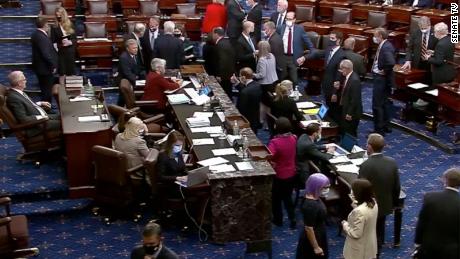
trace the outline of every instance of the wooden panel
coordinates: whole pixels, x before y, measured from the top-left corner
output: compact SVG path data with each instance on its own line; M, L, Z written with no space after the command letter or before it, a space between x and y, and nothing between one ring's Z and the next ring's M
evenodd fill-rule
M416 15L421 16L425 16L429 17L432 25L434 25L440 22L444 22L445 23L450 27L450 19L451 15L450 11L435 9L423 9L415 12Z
M344 37L344 39L348 37L349 34L362 35L366 29L367 30L371 28L369 27L361 26L357 25L347 24L338 24L332 26L332 30L340 31L343 33Z
M409 25L410 23L411 15L420 9L408 6L389 6L384 8L388 13L387 20L391 23L405 24Z
M123 9L139 9L139 0L122 0L121 3Z
M384 8L380 5L378 5L359 3L354 3L356 4L352 4L352 20L367 20L369 10L378 11L382 11L383 9Z
M316 32L321 35L324 35L329 34L329 33L331 29L331 24L320 23L310 22L305 22L303 23L299 24L303 26L305 31L312 31Z
M113 47L112 49L113 42L111 41L90 41L78 40L77 43L77 51L80 58L91 58L108 57L112 57L113 53L112 54Z
M332 17L333 13L333 8L337 7L342 8L350 8L351 6L351 4L347 2L329 1L321 1L319 4L319 13L318 11L319 16L324 17Z
M176 4L183 3L187 3L187 0L160 0L158 4L160 9L163 10L175 10L176 8Z
M86 15L86 22L104 22L106 23L106 27L108 32L117 32L119 27L115 16L108 16L102 15L104 16L94 15Z
M296 6L297 5L302 5L313 6L318 7L319 1L320 0L290 0L289 3L288 7L288 11L292 11L295 12Z

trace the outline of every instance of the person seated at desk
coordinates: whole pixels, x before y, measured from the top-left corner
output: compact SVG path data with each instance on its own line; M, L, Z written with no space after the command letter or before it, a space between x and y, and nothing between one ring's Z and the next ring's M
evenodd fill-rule
M39 102L33 102L24 91L27 81L25 75L20 71L13 71L8 76L11 88L9 89L6 101L6 104L18 122L23 123L39 120L44 118L48 118L46 125L46 131L61 131L61 125L60 116L57 114L48 114L44 109L51 109L51 103L43 101ZM37 129L32 129L27 131L28 136L31 137L39 135L41 131L38 127Z
M295 133L300 121L303 120L303 116L299 111L294 100L289 97L290 94L293 88L292 82L288 80L284 80L276 86L275 91L276 95L270 106L271 110L271 114L277 118L281 117L285 117L290 120Z
M150 100L157 100L158 104L156 105L156 109L160 111L164 110L166 106L167 98L164 92L168 90L174 90L180 87L182 83L182 80L176 80L175 82L169 79L166 79L164 76L166 69L166 60L158 58L154 58L151 63L151 72L147 75L146 82L143 95L141 99L145 101Z
M163 244L164 238L162 234L161 226L153 222L149 222L145 227L142 233L142 245L137 246L132 250L130 258L133 259L179 259L178 255L170 249Z
M333 157L332 153L335 151L335 147L332 145L325 145L317 144L317 142L321 140L321 132L322 130L320 124L316 123L311 123L305 128L306 133L300 136L297 142L296 154L296 158L297 174L299 175L301 184L305 182L309 175L310 175L314 172L310 169L309 160L315 164L320 166L320 168L325 168L324 164L329 162L327 161Z
M273 155L273 157L270 161L276 173L273 181L272 190L272 202L273 224L278 226L282 226L283 215L282 210L282 203L283 203L288 215L290 222L290 229L296 229L296 220L294 210L294 205L292 199L292 192L296 178L295 157L297 137L290 132L292 127L290 122L286 117L281 117L276 120L275 125L276 132L278 133L269 143L268 148Z

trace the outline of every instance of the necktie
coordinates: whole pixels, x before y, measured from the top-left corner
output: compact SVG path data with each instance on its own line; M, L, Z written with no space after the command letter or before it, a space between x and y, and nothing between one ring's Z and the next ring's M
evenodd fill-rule
M283 15L281 12L278 16L278 18L277 22L276 27L279 27L282 23L282 19Z
M255 52L255 47L253 43L251 38L249 37L248 36L248 41L250 46L251 46L252 51Z
M327 59L327 63L325 64L328 64L329 63L331 59L333 54L333 50L335 49L331 48L329 52L328 58Z
M41 107L31 100L25 92L23 92L23 96L32 103L33 106L37 109L41 116L47 116L47 114Z
M135 63L136 65L137 63L136 55L133 55L133 59Z
M288 39L287 47L288 47L287 51L287 55L292 55L292 28L289 28Z
M154 33L151 32L150 35L150 42L151 50L153 51L154 49L155 37Z
M427 34L426 36L427 33L423 33L422 37L422 41L421 52L422 56L425 56L427 53L427 36L426 38Z

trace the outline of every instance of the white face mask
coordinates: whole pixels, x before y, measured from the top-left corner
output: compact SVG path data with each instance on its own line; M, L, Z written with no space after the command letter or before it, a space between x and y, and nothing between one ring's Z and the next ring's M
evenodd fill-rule
M316 140L318 142L322 139L322 135L320 134L319 134Z
M292 27L293 25L293 21L286 21L286 25L289 27Z
M373 41L375 44L379 44L378 40L374 35L373 40Z
M426 29L421 30L422 33L426 33L430 30Z
M323 189L322 188L321 195L322 196L324 197L327 196L330 190L330 188L328 187Z

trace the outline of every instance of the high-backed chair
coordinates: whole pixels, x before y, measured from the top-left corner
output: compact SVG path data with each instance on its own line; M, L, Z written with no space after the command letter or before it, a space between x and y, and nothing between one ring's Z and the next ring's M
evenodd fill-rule
M56 9L59 7L62 7L62 1L58 1L52 0L53 1L46 0L42 0L41 2L40 0L41 8L41 15L49 16L53 16L54 19Z
M120 82L119 89L120 87L120 92L125 100L125 104L127 109L132 109L138 107L142 109L143 108L151 110L154 110L155 107L158 103L158 101L156 100L140 101L136 100L136 95L137 94L143 95L143 91L137 91L135 92L131 84L128 80L124 79L123 78ZM150 116L146 115L144 116L150 117L154 115Z
M386 27L387 25L387 13L382 11L369 11L368 14L367 26L373 28L382 27Z
M317 32L309 31L305 33L307 34L307 36L310 40L315 48L318 49L320 44L321 37Z
M51 150L60 148L62 145L62 131L49 131L47 128L47 124L48 118L43 118L39 120L21 123L17 121L10 109L6 106L7 94L7 88L0 84L0 116L8 125L11 130L22 145L24 149L24 154L19 158L25 158L31 155L39 155L34 158L36 165L40 165L43 153ZM38 133L31 136L28 135L28 130L38 130Z
M355 39L355 43L354 52L355 52L363 56L365 61L367 60L369 49L369 39L367 36L361 35L357 35L351 34L347 36Z
M177 11L179 14L183 14L189 16L194 16L196 13L196 4L194 3L184 3L180 4L176 4Z
M129 20L131 21L127 21L125 22L126 32L127 34L131 34L134 30L135 24L139 22L137 21L133 21Z
M315 21L315 8L314 6L304 5L296 5L295 8L296 17L296 21L299 23L306 22L311 22Z
M168 131L168 128L164 126L165 118L164 114L160 114L150 117L144 117L144 113L141 112L139 108L135 108L131 110L125 108L117 105L112 104L107 107L110 114L116 119L117 123L113 128L114 133L116 134L123 130L125 122L131 117L136 116L143 120L143 121L147 126L149 133L164 133Z
M26 216L22 215L10 216L10 209L11 199L8 197L0 197L0 205L4 207L4 213L0 214L0 258L20 258L37 255L39 251L38 248L29 248L29 241L28 222Z
M108 15L110 10L109 11L109 6L108 1L102 0L89 0L87 1L88 7L88 13L91 15Z
M347 8L333 8L333 12L332 21L333 24L349 24L351 21L351 9Z
M107 27L105 22L85 22L85 31L84 38L107 38Z
M158 8L158 1L145 0L141 0L139 1L140 9L140 13L145 16L152 16L158 14L159 9Z

